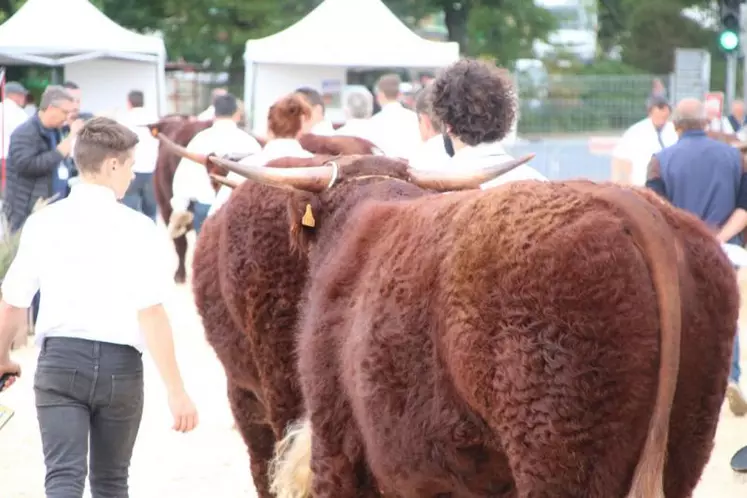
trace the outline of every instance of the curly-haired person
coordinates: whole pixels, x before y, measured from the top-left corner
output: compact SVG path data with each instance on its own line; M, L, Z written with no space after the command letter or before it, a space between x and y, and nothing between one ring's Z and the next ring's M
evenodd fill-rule
M506 71L484 62L463 58L446 69L433 83L431 104L433 115L441 122L452 141L455 152L450 162L450 168L473 169L506 162L512 159L500 143L510 132L517 116L517 100L510 74ZM525 164L481 186L485 188L512 181L525 180L548 180L534 168Z

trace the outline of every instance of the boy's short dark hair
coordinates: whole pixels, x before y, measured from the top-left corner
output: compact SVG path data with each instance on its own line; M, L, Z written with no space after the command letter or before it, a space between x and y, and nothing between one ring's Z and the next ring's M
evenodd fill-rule
M215 117L218 118L225 118L232 117L238 109L238 104L236 98L230 94L224 94L216 97L214 101Z
M469 59L463 59L448 67L432 84L432 105L433 113L449 131L467 145L475 146L481 143L494 142L502 139L509 133L517 115L517 101L511 76L509 72L486 62Z
M103 117L94 117L83 126L76 138L74 156L76 167L83 173L98 173L105 160L112 158L116 158L123 163L132 152L139 140L136 134L125 126L109 118Z
M144 93L139 90L133 90L128 93L127 99L132 108L140 108L144 106Z
M302 87L297 89L293 92L304 97L311 107L321 106L323 110L325 107L323 99L320 93L316 90L312 88L308 87Z

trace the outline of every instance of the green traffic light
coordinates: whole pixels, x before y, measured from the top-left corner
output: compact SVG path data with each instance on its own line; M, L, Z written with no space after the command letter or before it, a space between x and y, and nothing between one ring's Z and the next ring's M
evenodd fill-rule
M739 37L735 32L731 31L723 31L719 37L719 43L722 49L729 51L736 49L739 43Z

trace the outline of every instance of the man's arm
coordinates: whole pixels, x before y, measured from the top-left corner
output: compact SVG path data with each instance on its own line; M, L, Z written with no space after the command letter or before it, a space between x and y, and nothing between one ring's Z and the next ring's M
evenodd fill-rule
M740 154L741 170L740 182L736 202L736 208L719 232L717 236L718 240L724 244L740 233L747 227L747 164L742 154Z
M647 177L646 186L654 191L665 199L671 201L667 196L665 184L661 174L661 165L655 154L651 159L647 168Z
M631 183L632 179L632 158L630 157L631 145L631 132L629 128L623 135L613 151L611 167L611 181L627 185Z
M155 304L139 311L138 316L140 325L143 332L147 347L152 357L168 393L169 397L185 394L184 384L176 360L172 330L165 310L162 304Z
M32 216L27 221L21 233L19 246L15 257L2 283L2 300L0 304L0 374L7 373L11 370L10 351L13 339L18 328L24 325L26 318L26 312L39 288L38 270L39 266L36 251L46 242L42 240L35 240L36 229L35 225L36 219Z
M170 201L171 206L174 212L187 211L192 197L192 193L194 184L203 180L207 175L205 166L183 157L179 162L172 181L172 197ZM189 142L186 148L189 152L208 155L211 151L204 150L209 147L203 135L199 133Z
M56 149L39 153L37 144L34 136L30 134L28 128L18 129L12 134L8 152L10 166L21 175L29 177L38 177L47 175L55 171L61 162L69 155L72 137L70 135L60 143Z
M147 228L143 230L141 238L138 242L136 253L137 277L134 281L138 282L138 320L148 349L166 389L168 397L168 402L174 418L173 429L182 432L191 431L198 423L197 413L191 400L186 392L176 359L172 330L163 304L173 286L173 281L164 269L165 254L161 245L156 226L148 221Z

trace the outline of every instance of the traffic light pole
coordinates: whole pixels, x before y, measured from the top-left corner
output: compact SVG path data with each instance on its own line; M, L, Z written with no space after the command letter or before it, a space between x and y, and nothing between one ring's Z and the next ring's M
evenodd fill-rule
M740 6L741 15L740 16L740 39L741 37L740 50L743 54L742 69L742 98L743 102L747 103L747 52L744 48L747 40L747 28L745 20L747 17L747 4L743 3Z
M737 52L726 54L726 89L725 96L726 100L725 104L725 108L729 108L734 100L736 92L738 57Z

